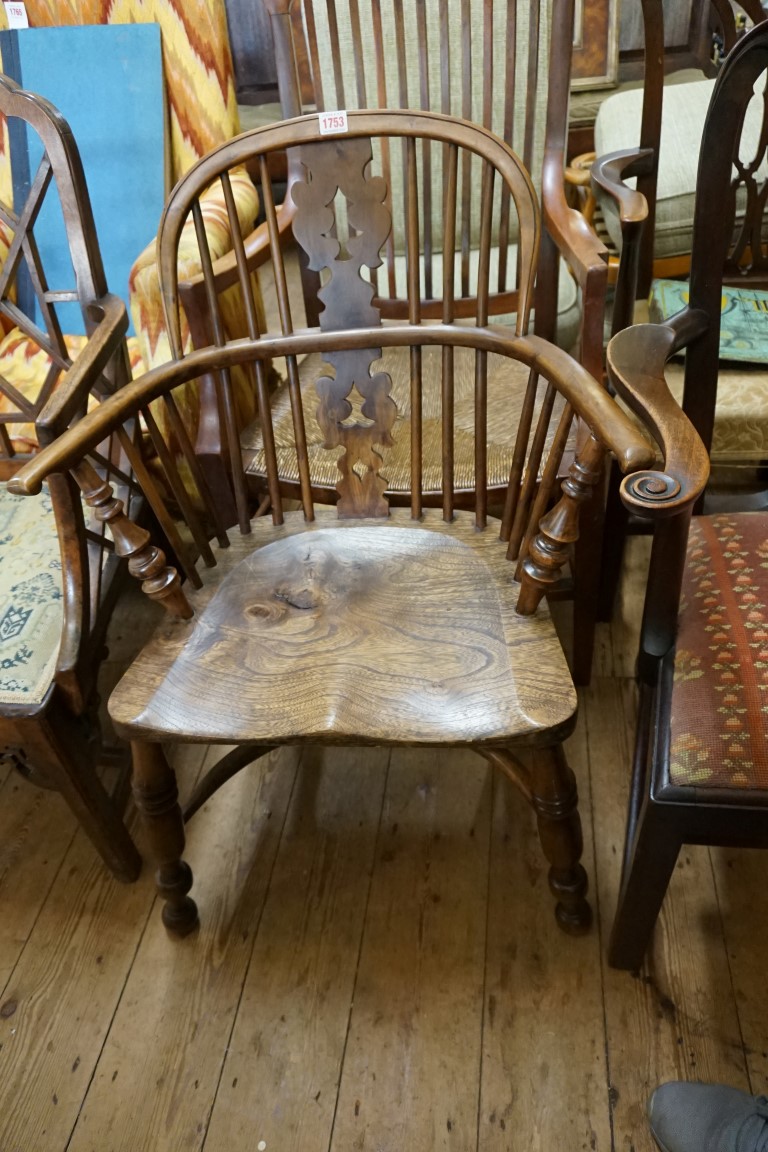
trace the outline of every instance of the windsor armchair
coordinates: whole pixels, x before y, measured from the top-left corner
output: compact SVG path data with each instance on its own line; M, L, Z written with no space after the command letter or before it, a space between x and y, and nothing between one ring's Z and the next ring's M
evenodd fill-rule
M635 968L642 960L682 843L765 846L768 841L768 751L765 720L766 537L766 511L723 511L694 517L688 539L688 514L659 524L655 530L638 666L641 696L622 884L610 950L612 964ZM701 495L706 479L706 452L727 434L729 407L737 420L748 403L747 391L765 392L765 370L758 368L751 380L719 363L723 279L730 278L748 284L765 280L766 263L763 245L765 125L747 152L742 134L747 109L756 90L765 109L765 83L768 76L768 23L752 29L730 53L717 80L704 131L694 223L688 305L666 323L637 326L618 333L609 346L608 363L612 380L637 384L641 372L646 389L673 387L669 358L685 348L683 407L701 437ZM765 461L765 405L752 426L752 462ZM742 197L749 210L734 232L734 209ZM743 493L732 494L732 508L745 508Z
M95 397L112 394L128 380L125 307L108 293L79 154L67 123L48 102L0 76L0 103L5 139L2 172L4 190L13 164L17 199L3 191L0 201L0 315L4 331L0 343L0 478L8 479L40 444L48 443L84 411L91 390ZM28 502L0 488L0 755L37 783L60 790L104 860L119 879L134 880L141 864L121 817L119 802L109 797L96 772L101 752L95 694L96 676L103 652L106 627L116 592L117 562L102 526L86 522L78 490L66 476L51 476L44 494ZM72 263L65 281L49 279L35 241L34 226L41 211L59 215ZM113 468L102 450L99 465L116 477L130 507L131 490L125 470ZM85 325L85 336L62 335L72 308ZM25 188L19 176L36 153L40 160Z
M566 353L527 330L540 236L537 201L524 167L505 144L477 125L429 113L352 111L339 135L322 136L316 114L247 133L204 158L176 187L159 231L159 266L175 359L108 400L18 473L13 491L35 493L46 476L68 469L150 593L174 614L126 674L110 700L110 712L119 731L133 742L135 795L159 870L166 926L184 934L197 922L174 778L162 748L170 741L201 741L236 745L199 786L185 814L188 818L231 774L277 745L303 742L469 745L509 776L536 813L560 925L579 932L589 924L575 785L561 746L575 719L576 695L543 595L555 582L577 533L578 510L599 478L607 449L631 472L646 465L653 454L648 442L602 387ZM175 391L205 371L216 373L226 402L232 365L244 365L259 397L269 514L250 519L241 454L229 456L240 513L239 529L210 544L194 525L202 568L191 567L188 594L156 548L139 538L108 488L94 473L86 456L105 434L153 407L170 405ZM198 218L200 193L219 179L229 211L234 212L228 172L246 160L260 170L273 263L278 330L261 332L251 306L249 339L183 353L176 281L176 247L188 216ZM454 278L448 272L438 285L440 317L427 319L414 289L407 318L384 323L371 281L392 228L405 236L407 277L415 288L426 225L419 213L422 144L429 141L444 157L446 190L440 241L451 269L463 163L470 163L483 191L475 324L458 322ZM293 233L322 282L320 328L295 327L267 161L286 147L295 171ZM522 380L523 404L508 411L514 461L499 520L489 514L486 383L501 359ZM501 188L518 225L520 262L516 328L487 325L492 215ZM287 510L281 487L282 447L275 442L275 399L269 396L263 365L272 356L285 357L301 509ZM473 379L475 439L472 510L459 508L454 476L455 382L461 370ZM440 373L441 504L426 509L422 489L424 376L426 364ZM315 506L311 451L332 454L336 471L336 508ZM391 199L378 167L382 151L403 146L405 201ZM410 423L404 437L394 371L403 350L409 363ZM409 476L409 506L389 505L390 461L398 455ZM587 430L556 500L571 423L578 415ZM315 397L300 388L299 361L313 366ZM307 428L313 420L322 431L322 442L311 450ZM248 301L247 260L239 251L239 278ZM213 323L217 332L215 293L209 288Z
M310 110L408 108L453 114L487 127L509 143L522 158L544 205L544 224L536 274L534 331L568 347L579 344L581 361L594 376L602 372L602 323L606 277L604 246L564 200L563 179L574 13L573 0L463 0L462 4L412 3L394 6L355 0L263 0L270 14L282 111L286 119ZM377 302L385 318L406 318L411 291L418 291L422 316L439 317L444 254L440 246L444 167L440 151L425 144L419 210L424 222L424 244L418 275L410 284L406 275L405 236L394 228L385 248L382 267L375 276ZM475 313L481 191L468 166L461 173L454 254L455 315L470 320ZM519 278L516 223L505 204L494 216L488 314L507 322L517 309ZM492 500L501 498L510 473L511 451L505 425L507 397L506 365L499 365L500 378L488 378L489 488ZM578 603L572 665L578 682L588 682L591 668L596 579L590 559L599 549L587 549L572 573ZM423 419L425 428L423 499L428 505L440 502L441 467L436 401L427 402ZM465 506L472 505L473 451L470 422L458 426L454 459L456 500ZM318 429L311 429L312 477L315 494L333 500L334 466L316 451ZM393 201L405 197L404 166L399 145L383 151L381 166ZM262 491L265 477L259 436L246 433L243 444L256 449L248 469L252 484ZM408 503L408 472L392 469L388 497L394 503ZM309 322L317 321L317 277L304 271L304 294ZM456 404L471 407L471 379L456 379ZM424 388L429 396L441 385L426 363ZM405 396L398 406L405 435L410 417ZM407 389L407 355L396 374ZM293 210L289 194L283 207L286 230ZM600 497L591 508L599 523ZM283 479L296 485L295 469ZM283 429L278 420L276 434L282 441Z

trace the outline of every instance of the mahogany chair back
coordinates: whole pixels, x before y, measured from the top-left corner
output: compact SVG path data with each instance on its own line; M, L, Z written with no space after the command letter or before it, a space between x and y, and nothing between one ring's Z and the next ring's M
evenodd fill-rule
M0 315L5 330L0 345L0 467L4 479L86 412L88 401L113 394L130 377L124 335L127 326L124 305L108 293L80 157L68 124L48 102L0 76L0 112L3 118L5 177L0 213ZM96 775L98 736L95 691L107 623L116 593L117 560L104 526L85 518L79 491L70 478L58 475L49 479L46 495L33 504L0 491L3 554L0 566L4 608L0 629L4 673L0 682L0 751L30 778L61 790L110 868L123 879L136 878L140 860L118 812ZM126 461L107 441L95 452L102 473L114 481L130 508L136 494ZM42 255L34 232L43 213L61 225L62 243L54 253L56 274ZM69 338L65 326L73 309L86 334Z
M694 211L686 221L683 208L693 201L694 187L686 186L680 154L690 155L690 166L696 165L711 84L701 79L679 90L688 104L684 139L674 135L673 113L663 108L676 98L678 90L666 84L663 0L641 0L645 40L638 145L619 152L606 151L593 168L593 185L605 213L619 214L621 242L612 332L631 324L635 302L648 297L653 278L686 276L690 265L690 226ZM759 24L768 18L760 0L709 0L709 52L713 53L715 39L726 57L743 35L742 21ZM675 187L670 192L670 208L660 227L669 234L665 242L676 254L664 257L657 230L659 165L662 148L668 170L680 168L681 175L666 177ZM703 59L711 75L716 74L718 63ZM622 182L624 178L636 177L636 189ZM687 234L689 245L673 238ZM632 99L633 93L618 97Z

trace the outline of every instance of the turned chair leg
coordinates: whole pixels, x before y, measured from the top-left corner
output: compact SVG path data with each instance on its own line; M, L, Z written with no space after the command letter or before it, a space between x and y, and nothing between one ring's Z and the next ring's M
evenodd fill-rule
M581 934L587 931L592 921L592 911L585 898L588 884L586 872L580 862L583 846L581 824L578 812L578 799L575 778L567 762L561 745L548 748L536 749L531 758L531 802L537 817L539 836L543 851L550 864L549 886L557 901L555 913L559 927L571 934Z
M168 930L179 936L185 936L198 926L197 904L188 896L193 881L191 869L182 858L185 842L183 816L179 805L175 773L168 763L161 745L154 743L132 742L133 766L132 787L135 801L141 816L151 856L157 866L156 881L158 893L165 901L162 913L163 922Z

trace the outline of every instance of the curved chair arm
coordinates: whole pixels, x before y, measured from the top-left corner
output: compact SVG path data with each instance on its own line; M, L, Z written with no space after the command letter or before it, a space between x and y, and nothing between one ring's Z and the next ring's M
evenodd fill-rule
M109 293L90 304L88 310L92 318L98 321L84 348L67 372L62 376L58 386L42 410L36 422L39 444L44 448L85 409L89 393L95 388L110 362L124 346L123 340L128 327L128 319L125 304L119 297ZM121 367L126 372L119 384L128 376L125 361Z
M639 325L625 329L613 337L608 346L607 360L609 377L617 392L651 430L662 451L665 472L631 477L622 482L622 500L629 509L645 518L664 518L676 515L692 506L704 490L709 474L709 457L704 445L692 424L670 392L663 369L669 358L708 327L704 312L686 309L665 324Z
M507 328L454 327L437 324L418 326L394 324L385 328L368 328L320 333L315 330L297 330L290 335L265 337L257 341L235 340L222 347L208 347L143 374L90 412L27 463L9 482L9 490L20 495L36 495L48 475L71 468L116 428L165 393L220 368L256 360L267 361L275 357L305 355L309 352L327 353L352 336L356 347L413 345L440 346L446 343L513 357L552 380L583 421L617 458L623 471L633 472L651 465L655 450L637 426L620 408L613 397L568 353L538 336L512 336Z
M579 211L569 206L565 194L564 176L561 153L555 155L545 155L542 188L542 198L544 225L560 252L572 270L579 284L583 289L593 269L605 269L607 265L608 250Z
M650 149L633 149L607 154L595 160L590 171L593 194L605 213L618 213L621 228L622 242L612 321L613 334L632 324L637 290L638 271L643 231L648 217L648 205L644 195L623 183L626 179L650 174L655 162L655 152Z

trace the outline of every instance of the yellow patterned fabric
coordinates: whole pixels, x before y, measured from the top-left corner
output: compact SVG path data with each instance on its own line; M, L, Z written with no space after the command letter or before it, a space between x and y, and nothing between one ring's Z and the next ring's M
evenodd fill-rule
M220 0L141 0L26 0L27 15L31 27L89 24L157 23L161 30L164 75L169 106L172 179L174 183L203 154L240 132L225 6ZM0 5L0 27L8 27L5 9Z
M162 312L154 242L141 254L132 268L130 279L131 311L144 364L149 367L167 362L172 357ZM217 184L208 193L202 205L202 213L213 261L231 249L231 232L221 185ZM245 172L232 173L231 180L241 231L247 233L258 210L258 200L256 190ZM239 288L235 286L219 297L224 325L229 339L247 335ZM178 270L180 279L185 279L199 272L199 256L193 221L189 219L183 229L179 246ZM248 423L255 417L255 397L242 369L233 369L232 376L240 427ZM188 426L197 428L198 390L190 388L176 393L177 402L182 406ZM191 348L188 326L182 316L185 351ZM159 421L163 421L164 409L159 408L156 414Z
M768 456L768 377L763 366L742 365L738 367L721 367L718 377L717 398L711 455L713 462L721 465L750 463ZM678 402L682 401L684 378L684 365L676 361L667 364L666 376L671 390Z
M27 13L31 27L79 24L118 24L156 22L161 30L164 77L169 108L171 177L174 183L203 155L240 132L225 5L219 0L116 0L27 0ZM130 307L145 370L158 366L170 359L152 243L139 256L131 272L129 285ZM220 188L209 191L201 206L213 260L228 253L232 246L230 228ZM258 211L258 194L245 171L232 181L241 230L246 235L253 228ZM220 298L225 326L229 336L245 335L247 330L239 289L231 289ZM192 277L201 270L193 230L185 231L179 261L180 279ZM244 424L253 418L255 399L244 375L232 372L236 403ZM197 429L197 390L187 389L184 396L177 395L194 441ZM6 26L5 10L0 4L0 26ZM260 293L255 283L255 298L260 308Z
M35 341L17 329L13 330L0 341L0 376L27 400L35 405L51 364L51 358ZM7 425L13 448L17 453L26 454L38 448L34 422L14 422ZM64 339L69 358L74 361L85 346L87 339L84 335L66 335ZM127 341L132 372L139 368L141 359L138 343L134 337ZM0 390L0 414L16 413L19 408Z

